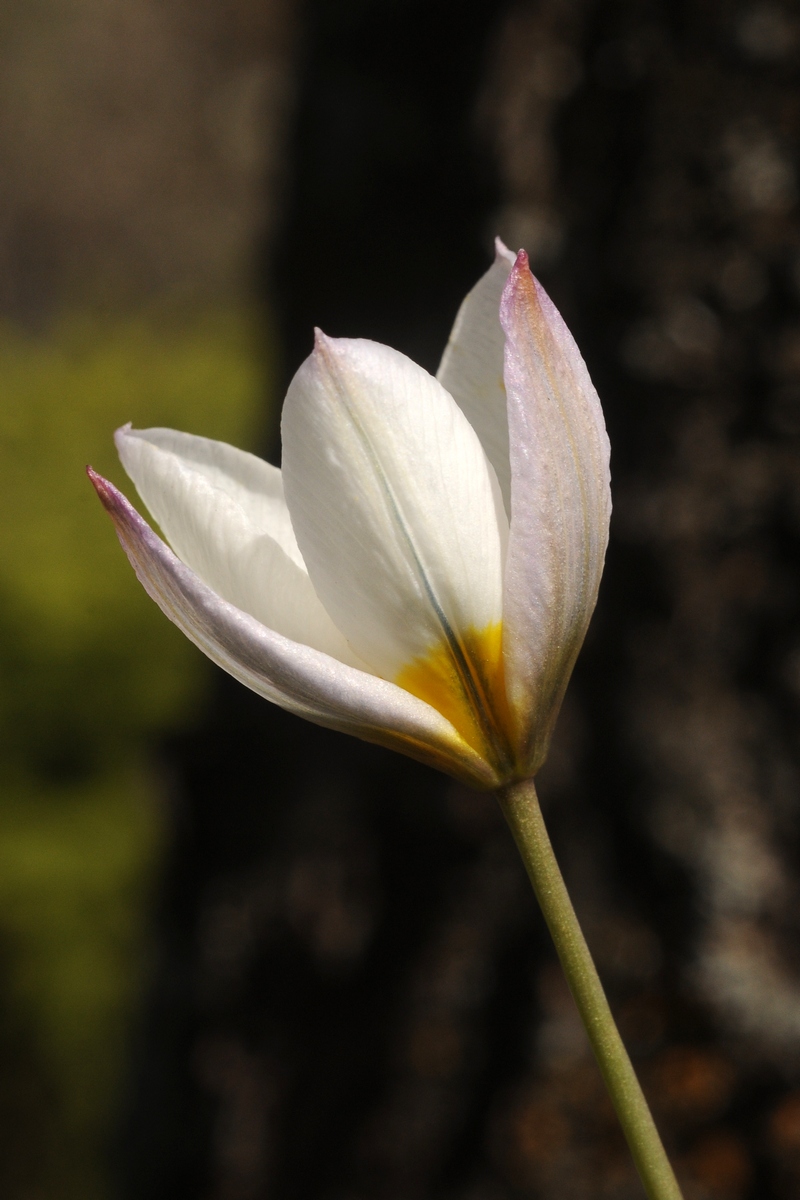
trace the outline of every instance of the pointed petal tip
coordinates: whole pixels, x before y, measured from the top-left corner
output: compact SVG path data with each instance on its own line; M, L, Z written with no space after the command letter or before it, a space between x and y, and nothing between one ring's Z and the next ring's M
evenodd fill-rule
M115 445L118 452L121 452L121 448L126 438L132 436L133 432L132 422L128 421L115 431L113 436Z
M101 499L102 499L111 485L100 475L94 469L91 465L87 464L85 469L87 475Z
M314 327L314 347L308 361L318 363L322 362L328 364L340 354L342 349L341 344L345 339L332 338L319 328Z
M112 516L122 508L122 496L112 483L95 471L91 466L87 465L86 472L103 506Z
M501 298L500 315L501 324L508 335L509 331L509 322L514 319L513 314L527 313L529 320L542 303L545 293L530 269L528 252L524 249L520 249L516 256Z
M499 236L496 236L494 240L495 257L495 261L503 260L510 264L514 264L516 257Z

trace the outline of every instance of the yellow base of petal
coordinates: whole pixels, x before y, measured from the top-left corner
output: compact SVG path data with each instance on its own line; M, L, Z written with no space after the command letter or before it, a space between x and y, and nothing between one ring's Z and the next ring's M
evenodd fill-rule
M465 741L483 758L494 766L504 766L509 762L511 725L506 693L502 649L502 623L498 622L480 630L471 629L460 635L457 649L444 640L423 656L415 659L402 669L393 682L428 703L448 719Z

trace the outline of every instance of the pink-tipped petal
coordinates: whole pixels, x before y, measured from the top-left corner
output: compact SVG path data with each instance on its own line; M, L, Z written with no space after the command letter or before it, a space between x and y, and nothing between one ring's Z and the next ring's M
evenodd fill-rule
M347 665L323 653L274 632L215 593L169 549L114 486L87 467L90 478L115 525L119 539L144 589L181 631L213 661L252 690L288 710L320 724L399 751L457 777L472 786L486 788L498 785L490 767L465 743L450 723L429 705L391 683Z
M608 439L599 400L577 346L554 305L529 270L526 253L520 251L501 299L501 322L506 335L505 382L508 399L511 473L511 516L504 599L504 653L509 700L517 723L522 769L533 774L544 760L557 713L596 601L606 551L611 506Z

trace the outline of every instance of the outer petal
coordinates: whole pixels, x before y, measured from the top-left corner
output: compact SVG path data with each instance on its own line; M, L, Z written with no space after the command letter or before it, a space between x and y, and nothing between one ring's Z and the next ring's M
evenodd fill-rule
M596 601L607 546L610 511L609 444L599 400L575 342L548 296L530 273L525 252L521 250L503 295L501 321L506 334L505 379L508 399L511 457L511 519L504 607L504 652L509 700L517 721L522 769L533 774L544 759L557 712Z
M464 635L499 624L502 612L502 563L507 524L495 477L474 431L451 397L434 378L400 353L370 341L329 339L319 334L315 350L292 380L283 410L283 478L294 529L316 591L338 627L372 670L388 679L435 646L453 647Z
M253 690L282 707L315 722L400 751L458 777L475 787L493 787L498 781L488 766L465 744L450 724L436 710L397 686L342 663L325 654L281 636L221 598L171 552L115 487L89 469L89 474L101 500L114 521L119 539L144 587L165 613L209 658Z
M176 554L218 594L271 629L354 665L363 666L325 611L311 584L296 542L284 496L280 470L257 457L223 443L167 429L133 430L126 425L114 436L120 457L145 504L158 522Z
M436 377L454 398L474 428L497 475L507 512L510 512L510 470L507 404L503 374L505 337L499 318L501 296L515 257L498 238L495 244L496 254L494 263L467 295L459 310Z

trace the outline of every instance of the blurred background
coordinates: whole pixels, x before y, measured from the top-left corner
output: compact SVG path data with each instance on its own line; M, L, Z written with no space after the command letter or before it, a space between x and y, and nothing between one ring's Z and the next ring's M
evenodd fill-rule
M613 1005L690 1200L779 1200L800 1195L800 908L798 717L800 713L800 7L792 0L472 0L35 0L0 6L0 921L0 1194L12 1200L630 1200L642 1196L530 890L493 802L391 753L304 724L249 694L202 659L143 595L82 472L87 461L132 492L115 460L110 433L123 422L176 426L278 457L282 390L311 347L311 328L387 341L434 370L460 299L488 264L493 234L525 248L577 337L602 397L613 443L615 517L601 600L540 783L553 838Z

